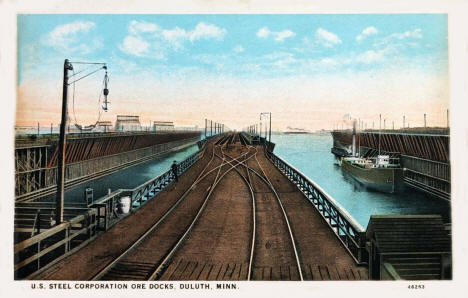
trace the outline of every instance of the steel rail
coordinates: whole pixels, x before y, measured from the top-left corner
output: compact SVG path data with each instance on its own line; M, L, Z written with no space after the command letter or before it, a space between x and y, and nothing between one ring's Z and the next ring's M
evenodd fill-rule
M203 203L196 215L189 226L184 233L159 265L150 276L147 280L154 280L162 275L180 246L182 245L186 238L193 228L200 217L206 206L213 192L216 188L219 183L229 172L240 164L240 163L232 166L221 175L216 177L216 178L209 190L208 194L207 194ZM248 153L241 155L238 159L246 155ZM221 170L219 167L218 175ZM224 157L223 159L224 163L226 160Z
M278 203L281 209L288 228L289 234L293 248L298 268L298 272L300 276L300 280L303 281L302 267L299 258L295 242L295 238L293 234L291 226L286 212L279 196L270 180L263 169L256 156L255 154L255 159L261 170L266 179L270 185L270 187L275 194Z
M299 256L295 242L295 238L286 212L277 192L276 191L264 171L258 160L255 154L255 158L264 176L264 177L256 171L247 165L245 165L248 169L260 178L272 191L276 198L279 205L281 209L288 229L290 239L292 244L296 262L300 279L301 281L305 280L303 278L302 267L299 258Z
M209 166L214 159L214 146L212 156L210 160L207 164L202 170L200 174L195 180L192 184L176 202L168 211L166 211L164 215L154 224L141 236L131 245L123 252L116 258L107 265L92 277L90 280L98 280L104 276L107 272L126 256L135 248L139 245L160 225L176 208L187 196L191 192L195 186L207 176L207 174L201 178L200 177L203 173Z
M216 166L215 168L206 173L202 176L203 172L208 168L209 164L207 164L197 178L193 183L181 197L165 214L162 218L151 227L126 250L120 255L110 263L91 279L96 280L100 279L106 275L115 266L132 251L139 246L142 242L146 240L149 236L175 209L188 195L195 187L198 184L214 171L221 170L223 165ZM210 160L210 164L214 157L215 146L213 146L212 157Z
M255 200L255 196L252 185L252 182L250 178L249 171L245 165L245 163L246 159L245 161L241 163L243 164L246 170L246 174L247 178L243 175L240 172L236 167L235 169L236 171L244 181L248 187L251 196L252 202L252 229L251 246L249 258L248 274L247 279L249 281L251 280L252 274L253 261L254 257L256 234L256 215ZM255 151L254 155L256 155L258 151L255 147L252 148L256 150ZM234 160L235 159L227 154L226 153L225 155ZM246 146L248 149L250 152L250 148ZM243 146L245 146L244 143Z

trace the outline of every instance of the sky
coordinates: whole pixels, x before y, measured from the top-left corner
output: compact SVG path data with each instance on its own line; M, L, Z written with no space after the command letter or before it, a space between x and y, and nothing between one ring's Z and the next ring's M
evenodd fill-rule
M389 128L394 121L395 128L401 127L403 114L410 126L422 126L425 112L429 126L445 126L449 96L447 14L378 14L220 15L39 15L18 15L18 91L16 125L57 125L60 120L63 72L63 62L66 57L72 61L106 62L108 67L110 108L108 112L100 112L99 94L104 74L102 70L76 83L69 91L69 112L71 121L84 125L95 123L99 119L115 122L117 114L139 115L143 125L149 125L151 121L174 121L178 126L194 125L203 126L205 117L235 129L258 123L260 112L271 112L273 129L284 130L287 126L313 130L341 127L348 115L362 120L368 128L378 124L380 113ZM97 68L81 64L73 64L75 73L85 74Z

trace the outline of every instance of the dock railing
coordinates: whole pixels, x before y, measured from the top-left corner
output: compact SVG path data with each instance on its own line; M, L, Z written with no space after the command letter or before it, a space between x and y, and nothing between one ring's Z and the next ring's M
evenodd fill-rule
M99 230L106 230L117 221L121 216L118 212L118 210L121 205L121 197L130 197L130 208L129 213L133 213L147 202L152 199L166 187L176 180L170 168L169 170L154 178L132 189L119 189L95 201L95 202L89 206L97 209L98 227ZM202 151L198 151L188 157L177 165L177 172L179 176L194 164L199 158Z
M39 270L44 269L61 259L74 252L85 245L97 235L96 230L97 223L96 210L87 208L80 211L83 213L75 216L67 221L46 230L14 245L14 259L15 257L14 271L15 279L21 279Z
M326 221L335 234L358 264L366 264L368 261L368 254L365 248L366 239L365 230L342 206L318 185L297 169L270 151L266 153L275 166L292 182L293 182L306 197L315 207Z

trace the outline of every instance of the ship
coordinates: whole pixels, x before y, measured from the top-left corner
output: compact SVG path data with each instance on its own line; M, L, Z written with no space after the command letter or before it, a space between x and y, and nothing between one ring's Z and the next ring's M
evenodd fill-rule
M282 133L287 134L310 134L311 132L305 129L299 128L293 128L288 126L284 132Z
M353 178L361 184L370 189L382 192L390 193L394 193L401 189L403 180L403 170L400 166L396 157L393 160L391 164L389 155L379 155L375 158L352 157L343 157L341 160L342 169L346 172Z
M366 188L382 192L393 193L401 189L401 185L403 180L403 170L399 163L399 158L394 157L390 158L390 156L386 154L380 154L380 149L376 157L366 157L360 156L360 137L359 140L359 153L356 152L356 121L353 121L353 128L352 142L351 146L352 150L350 156L341 157L341 163L342 169L358 182L366 187Z

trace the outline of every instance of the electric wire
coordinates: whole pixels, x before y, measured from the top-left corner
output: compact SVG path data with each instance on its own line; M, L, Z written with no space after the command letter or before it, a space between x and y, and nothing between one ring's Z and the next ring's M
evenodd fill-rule
M104 67L100 67L102 68L99 68L96 70L80 78L75 80L75 81L68 83L69 85L77 82L78 81L79 81L97 72L102 69L104 69Z
M101 105L101 98L103 91L104 86L109 82L109 79L107 75L107 70L102 83L102 84L101 88L99 92L98 101L98 117L95 123L84 127L78 123L76 116L75 107L75 83L80 80L104 68L105 67L102 67L68 84L69 85L73 84L72 107L73 115L75 123L74 122L75 127L79 129L81 131L90 131L94 129L100 120L102 114ZM74 69L72 69L73 73L72 77L73 76L77 75L79 73L84 71L85 70L78 71L80 72L75 73ZM100 63L86 63L87 64L102 64ZM73 63L76 63L85 64L85 63L75 62Z
M69 63L74 64L72 63L77 64L83 64L98 65L106 65L106 63L98 62L92 62L76 61L69 61Z

